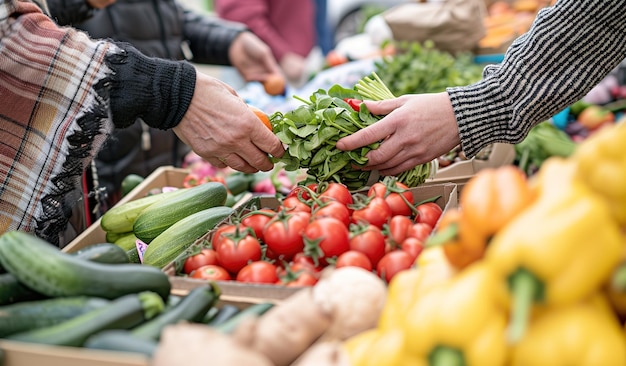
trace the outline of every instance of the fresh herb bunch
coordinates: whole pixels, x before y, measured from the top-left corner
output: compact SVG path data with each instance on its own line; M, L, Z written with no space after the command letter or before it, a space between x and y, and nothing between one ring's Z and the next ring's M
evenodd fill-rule
M301 168L307 169L307 180L302 183L332 181L344 184L351 190L357 190L367 186L371 172L357 169L367 164L366 154L371 150L379 147L380 141L352 151L343 151L336 148L336 144L339 139L352 134L379 121L383 116L372 115L363 103L356 108L346 101L360 101L364 99L379 100L395 97L374 72L374 79L367 77L359 81L353 90L335 84L327 91L320 89L311 95L308 100L297 97L304 104L286 113L278 112L273 113L270 118L274 133L288 147L282 158L272 158L275 163L282 162L286 171L291 171ZM410 186L415 186L424 182L433 173L433 163L428 163L398 175L398 180Z
M475 63L471 55L467 53L462 53L455 55L436 49L433 42L428 41L423 43L415 42L397 42L395 55L383 58L375 63L375 71L395 95L442 92L448 87L467 85L478 81L482 76L483 66Z

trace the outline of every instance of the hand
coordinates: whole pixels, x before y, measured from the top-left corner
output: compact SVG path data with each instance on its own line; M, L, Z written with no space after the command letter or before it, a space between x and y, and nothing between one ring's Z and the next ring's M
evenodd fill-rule
M216 167L223 168L227 166L246 173L253 173L260 170L268 171L273 168L273 164L267 154L277 157L284 155L284 148L280 141L256 116L252 111L230 86L217 79L202 73L197 73L196 85L190 106L179 125L175 127L174 131L182 141L188 145L200 156Z
M365 169L370 170L378 170L381 175L395 175L419 165L430 161L448 152L460 143L460 138L455 116L447 92L433 94L405 95L398 98L378 102L370 101L365 101L367 108L374 114L386 116L378 122L338 141L336 147L342 150L351 150L385 139L378 149L370 151L367 155L369 161Z
M262 82L271 74L280 74L281 71L268 45L251 32L246 31L239 34L232 43L229 49L229 58L231 63L246 81L258 81Z
M86 0L87 4L91 7L97 9L101 9L106 7L114 3L115 3L116 0Z
M286 53L280 61L280 66L287 79L290 84L298 87L302 85L305 80L306 59L299 55L292 53Z

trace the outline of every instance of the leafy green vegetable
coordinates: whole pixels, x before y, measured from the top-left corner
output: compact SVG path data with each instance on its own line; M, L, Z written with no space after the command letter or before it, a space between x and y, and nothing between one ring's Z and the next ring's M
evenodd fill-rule
M541 166L545 160L552 156L568 157L573 153L577 145L567 134L548 121L544 121L532 128L526 138L521 142L515 145L516 157L517 166L529 175L534 174Z

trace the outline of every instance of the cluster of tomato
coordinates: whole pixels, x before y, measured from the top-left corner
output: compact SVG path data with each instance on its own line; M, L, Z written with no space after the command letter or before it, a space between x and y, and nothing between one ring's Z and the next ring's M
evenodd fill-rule
M211 236L211 245L185 260L183 270L189 277L213 280L235 280L240 282L281 284L288 286L305 286L315 284L325 266L358 266L374 272L388 282L398 272L412 266L442 213L441 207L433 199L415 203L413 192L405 185L392 179L373 184L366 192L352 193L344 185L334 182L297 186L281 200L276 209L263 208L250 211L217 227Z

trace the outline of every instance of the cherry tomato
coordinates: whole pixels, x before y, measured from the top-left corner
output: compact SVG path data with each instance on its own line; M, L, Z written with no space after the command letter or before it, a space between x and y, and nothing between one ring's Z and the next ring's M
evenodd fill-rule
M375 226L370 224L359 226L356 232L352 232L350 238L350 250L357 251L363 253L370 260L370 266L376 266L378 262L386 253L385 244L385 238L382 230Z
M415 217L415 222L420 223L425 223L430 225L433 229L436 225L442 213L442 210L440 206L433 202L427 202L429 203L424 203L417 206L416 209L418 213Z
M286 260L290 260L295 254L303 251L304 245L302 234L307 226L311 217L310 213L302 212L279 212L265 227L263 233L266 245L276 256L283 256Z
M400 249L406 252L411 255L412 260L415 261L424 249L423 241L416 238L411 237L407 237L400 245Z
M389 206L393 215L399 215L412 216L414 213L412 207L414 201L414 197L412 192L408 186L400 182L395 181L392 183L388 183L378 182L373 184L368 191L368 196L374 195L383 198Z
M303 234L304 239L306 244L305 249L305 254L309 255L321 263L325 263L327 258L339 256L350 249L349 242L349 231L343 222L331 217L324 217L311 221L306 227Z
M244 231L237 231L231 235L223 236L215 248L216 253L217 252L219 264L231 273L236 273L247 264L252 261L257 261L261 259L262 255L262 251L260 243L251 233L244 230Z
M293 280L289 281L286 283L282 282L288 287L292 287L311 286L315 285L318 281L318 278L312 274L308 272L302 272Z
M246 227L250 227L254 231L256 238L262 241L264 240L263 235L263 230L265 226L271 219L274 215L275 211L268 209L262 209L250 212L243 217L241 221L241 224Z
M218 265L205 265L193 271L190 275L190 277L195 279L210 280L218 281L219 280L232 280L231 276L226 269Z
M376 268L378 275L389 283L394 276L400 271L408 269L412 266L414 262L410 254L402 250L393 250L385 255L379 262Z
M369 202L361 208L355 209L352 214L352 222L357 224L362 222L366 222L376 226L382 229L385 224L390 220L392 213L389 206L383 198L373 196L369 198Z
M338 268L351 266L355 267L359 267L372 272L372 264L369 259L364 253L353 250L349 251L345 252L338 257L335 263L335 267Z
M423 223L415 223L408 229L407 236L408 237L412 237L417 239L423 242L425 242L431 233L433 229L429 224Z
M189 257L185 259L183 266L183 271L185 274L189 274L198 268L207 265L214 265L218 264L217 255L216 251L210 248L203 248L200 252Z
M391 218L387 227L387 233L392 245L398 246L404 241L408 234L409 229L413 224L413 220L409 216L401 215L396 215Z
M248 264L241 269L236 276L236 280L240 282L253 283L261 283L276 284L279 280L277 273L277 269L275 265L269 262L265 261L255 261Z
M340 202L336 201L329 201L322 203L322 205L315 208L312 212L312 219L323 217L333 217L341 221L348 227L351 221L351 215L350 211L347 206Z

